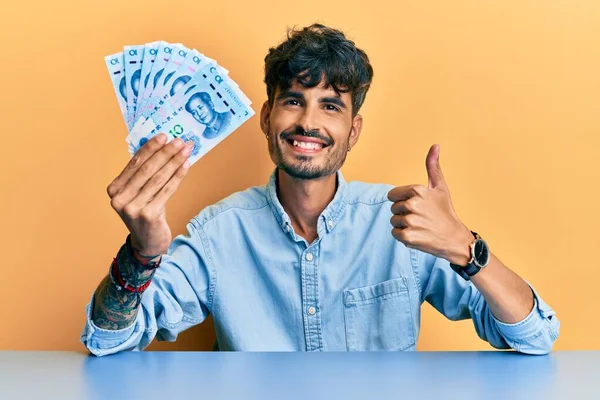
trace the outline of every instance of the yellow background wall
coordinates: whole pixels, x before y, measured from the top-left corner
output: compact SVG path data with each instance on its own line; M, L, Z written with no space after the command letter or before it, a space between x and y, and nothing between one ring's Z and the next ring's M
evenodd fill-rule
M238 1L118 1L88 2L63 0L50 2L3 2L0 18L0 108L2 140L0 147L0 212L2 259L0 266L0 349L84 350L77 340L84 323L84 307L126 236L125 227L110 206L105 188L127 163L126 130L102 58L126 45L161 40L184 43L219 61L253 101L256 112L264 100L263 59L269 47L284 39L286 27L319 21L344 30L370 57L376 74L362 112L365 121L362 137L343 168L346 179L398 184L427 183L425 157L430 144L441 143L441 161L457 213L466 225L487 239L493 252L506 264L535 285L563 322L556 349L600 349L598 339L600 221L598 156L600 119L600 1L500 1L306 1L298 3L268 0ZM256 116L194 166L169 205L168 216L174 234L183 233L187 221L206 206L235 191L264 183L273 167ZM420 350L465 350L490 348L478 339L470 322L451 323L425 304ZM152 349L209 349L214 339L211 322L185 332L176 343L152 344Z

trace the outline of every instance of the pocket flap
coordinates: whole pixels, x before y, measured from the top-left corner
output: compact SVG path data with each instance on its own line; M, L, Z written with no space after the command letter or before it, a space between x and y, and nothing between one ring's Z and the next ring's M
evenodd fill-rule
M343 300L346 307L351 306L370 303L380 298L384 299L390 297L396 296L403 292L408 292L407 281L402 277L397 278L381 282L373 285L352 289L344 290Z

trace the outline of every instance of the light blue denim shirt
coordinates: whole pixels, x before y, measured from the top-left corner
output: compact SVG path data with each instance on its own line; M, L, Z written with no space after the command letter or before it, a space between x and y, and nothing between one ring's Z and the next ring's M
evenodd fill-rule
M140 350L148 346L155 336L160 340L174 341L180 332L204 321L212 313L219 350L335 351L354 350L415 350L420 327L421 305L425 300L452 321L471 318L478 336L497 348L512 348L523 353L544 354L549 352L558 335L559 323L554 311L534 292L535 304L530 314L517 324L505 324L494 318L484 298L472 283L465 281L451 269L447 260L405 246L391 236L391 202L386 198L391 185L346 182L339 170L337 193L318 219L318 238L310 244L296 234L276 194L276 168L267 185L236 193L206 208L187 225L188 234L177 236L171 244L149 288L143 295L140 311L133 326L115 331L100 329L90 320L92 300L87 307L87 322L80 339L93 354L104 355L126 350Z

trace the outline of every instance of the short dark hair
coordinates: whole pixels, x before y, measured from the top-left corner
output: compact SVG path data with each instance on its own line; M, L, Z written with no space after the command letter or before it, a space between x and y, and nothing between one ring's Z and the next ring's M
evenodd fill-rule
M325 87L332 87L336 93L345 92L350 92L352 100L352 114L356 115L362 105L373 78L373 69L365 52L355 46L354 42L347 39L343 32L320 24L313 24L300 30L294 29L288 30L287 39L276 47L271 48L265 58L265 81L269 105L273 106L275 93L278 88L282 91L288 90L292 85L295 78L304 88L311 88L316 86L324 79Z

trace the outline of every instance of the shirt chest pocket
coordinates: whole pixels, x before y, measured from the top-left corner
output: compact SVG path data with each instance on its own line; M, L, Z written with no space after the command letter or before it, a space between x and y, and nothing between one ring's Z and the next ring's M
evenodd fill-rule
M369 286L345 290L343 294L345 324L347 347L349 351L394 350L404 350L415 345L415 331L413 322L412 311L407 281L403 277L385 281Z

